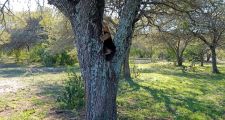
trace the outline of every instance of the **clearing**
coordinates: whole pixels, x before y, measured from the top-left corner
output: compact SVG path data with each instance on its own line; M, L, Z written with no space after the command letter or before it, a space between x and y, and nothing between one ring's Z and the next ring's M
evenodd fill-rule
M152 63L148 64L140 64L132 65L134 79L128 81L120 80L117 102L118 108L118 120L159 120L163 119L168 120L174 119L181 120L209 120L213 119L218 120L225 120L225 64L219 64L218 66L221 71L221 74L210 74L210 64L208 64L203 67L197 66L193 69L191 69L186 72L182 71L181 68L175 67L170 63ZM67 74L64 68L36 68L14 67L2 67L0 70L0 120L55 120L82 119L76 116L82 116L78 112L60 109L57 103L57 99L61 92L64 82L67 77ZM79 71L78 66L76 66L77 73Z

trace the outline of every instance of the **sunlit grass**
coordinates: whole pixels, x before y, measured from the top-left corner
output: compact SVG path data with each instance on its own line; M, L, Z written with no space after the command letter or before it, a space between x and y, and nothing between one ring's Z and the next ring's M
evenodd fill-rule
M140 64L131 64L132 72L134 66L136 66L135 71L140 74L135 78L133 73L133 79L128 81L121 79L119 84L119 88L117 100L118 112L118 119L123 120L137 120L160 119L195 120L209 120L213 119L218 120L225 120L225 65L219 64L218 66L222 74L211 74L211 65L207 64L203 67L196 65L195 71L189 70L184 73L180 67L174 67L173 63L159 62L160 63ZM37 72L31 73L27 72L26 68L19 69L17 68L1 68L0 80L4 80L8 79L13 80L15 79L23 82L25 86L24 88L20 89L16 92L10 92L0 96L0 120L23 120L56 119L56 118L52 117L52 112L59 107L57 103L57 97L61 92L64 81L67 77L67 72ZM76 69L79 74L79 72L77 65ZM184 64L188 66L189 62ZM57 116L63 116L61 113ZM74 115L78 115L75 112ZM64 119L59 117L58 119Z
M49 112L54 108L57 108L57 104L56 99L58 95L59 91L60 92L63 81L67 76L68 75L64 72L46 72L40 73L42 72L34 73L27 73L25 69L20 69L20 71L14 75L14 72L17 71L17 68L13 69L14 68L6 68L1 70L3 74L1 74L2 76L0 80L7 80L5 79L12 80L18 79L23 83L25 87L22 88L15 92L11 92L7 93L1 95L0 100L0 120L40 120L45 118L49 116Z
M157 63L153 64L137 64L140 74L140 76L129 81L121 80L120 83L120 88L118 94L119 119L125 119L129 120L132 119L136 120L155 119L177 119L181 120L185 119L202 120L213 119L224 120L225 118L225 65L219 65L219 69L221 70L221 74L214 74L210 73L211 68L208 64L204 67L197 66L195 72L192 71L184 72L179 67L175 67L170 63Z

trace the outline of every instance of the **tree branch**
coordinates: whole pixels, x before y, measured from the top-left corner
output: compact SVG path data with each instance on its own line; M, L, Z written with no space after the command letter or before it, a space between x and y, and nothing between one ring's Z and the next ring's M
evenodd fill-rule
M81 1L79 0L48 0L48 4L53 5L59 9L65 16L70 17L71 13L73 13L74 10L75 12L75 6Z

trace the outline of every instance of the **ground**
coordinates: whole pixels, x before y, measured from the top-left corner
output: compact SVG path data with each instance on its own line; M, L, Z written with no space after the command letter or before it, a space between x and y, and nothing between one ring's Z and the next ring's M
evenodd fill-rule
M219 69L221 70L221 74L211 74L211 68L209 63L204 67L197 66L193 68L189 68L187 72L182 71L180 67L175 67L171 64L167 63L156 63L154 64L141 64L137 65L139 69L135 71L140 73L138 77L133 79L129 81L120 81L120 87L117 100L118 102L119 118L129 120L140 120L163 119L192 120L225 120L225 65L219 65Z
M68 119L77 119L77 115L74 111L68 110L61 110L57 104L57 99L59 94L62 89L63 83L67 76L64 68L36 68L14 67L15 66L10 67L6 67L0 68L0 120L40 120L44 119L45 120Z
M219 67L221 74L210 74L210 64L208 64L204 67L197 66L184 71L179 67L175 67L170 63L162 62L164 63L135 64L137 65L132 64L132 73L133 79L128 81L121 79L119 84L119 88L117 101L118 109L118 120L140 120L163 119L168 120L172 119L183 120L208 120L214 119L217 120L225 120L225 64L220 64ZM57 99L61 92L64 81L67 77L66 68L32 68L28 67L2 66L0 69L0 120L49 120L78 119L80 112L62 109L58 106ZM79 72L77 65L76 67L78 72Z

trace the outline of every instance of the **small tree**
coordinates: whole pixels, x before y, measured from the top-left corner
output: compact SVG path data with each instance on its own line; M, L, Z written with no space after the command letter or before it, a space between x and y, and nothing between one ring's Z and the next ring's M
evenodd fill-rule
M184 54L185 57L190 61L194 62L199 61L201 66L204 66L204 58L207 53L209 50L209 48L203 43L199 42L195 42L191 44L190 44L185 53Z

